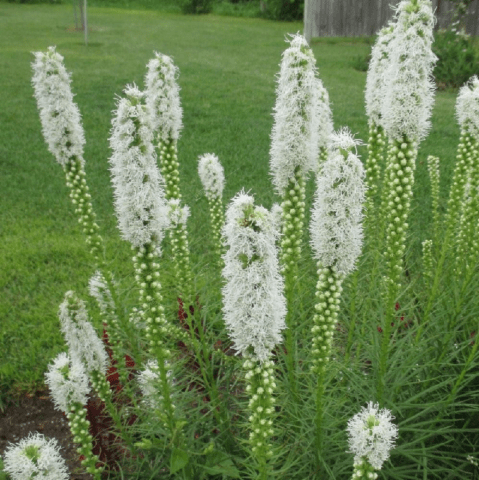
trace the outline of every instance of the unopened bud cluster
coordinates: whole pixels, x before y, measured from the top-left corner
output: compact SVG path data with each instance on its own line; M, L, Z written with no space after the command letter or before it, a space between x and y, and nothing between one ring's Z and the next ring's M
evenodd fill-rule
M102 237L98 234L99 227L95 221L95 214L93 210L89 188L86 182L86 175L80 159L75 158L63 165L66 176L66 184L70 191L70 198L75 208L75 212L78 216L78 220L83 232L86 236L86 242L96 262L99 263L103 245Z
M67 414L68 423L73 437L73 442L79 445L76 452L84 458L81 462L87 473L92 474L95 480L99 480L101 477L101 472L103 471L103 467L98 466L99 459L92 451L92 444L93 438L89 431L90 422L86 419L86 411L81 403L75 403L71 405L70 410Z
M433 241L429 239L422 242L423 262L423 274L425 279L428 283L432 281L433 275L433 252L432 254L433 246Z
M140 303L139 316L145 324L146 337L152 350L161 347L166 336L172 333L172 326L167 322L162 304L162 298L159 267L155 244L146 244L140 248L132 247L136 253L133 257L135 272L135 278L139 288L139 301Z
M385 178L386 198L386 247L385 257L389 279L399 288L400 284L400 278L403 268L403 262L402 258L405 252L405 244L408 225L407 221L412 197L414 179L415 161L417 154L415 142L406 138L402 141L393 141L393 145L391 150L390 167Z
M298 262L301 254L301 246L305 212L305 182L304 177L298 169L295 175L295 180L290 182L288 187L285 192L282 204L282 227L281 250L281 258L282 272L286 280L286 289L292 288L292 283L297 279L296 274Z
M246 381L246 390L250 397L249 404L249 409L250 413L249 420L251 429L249 439L252 451L259 464L263 464L273 455L271 439L274 434L273 423L275 410L274 406L275 400L273 393L276 386L274 375L274 364L270 359L262 363L250 359L246 359L243 365L246 371L245 377Z
M427 159L428 169L430 179L431 187L432 205L434 224L434 237L436 241L437 239L440 223L439 206L440 184L440 177L439 158L434 156L429 155Z
M378 475L375 470L368 462L365 458L362 458L359 463L354 463L354 469L352 477L351 476L352 480L374 480L378 478Z
M158 145L158 154L161 173L165 181L165 196L167 200L174 199L180 199L181 197L179 186L179 164L177 154L177 148L176 141L171 140L169 141L160 141Z
M380 180L383 153L386 143L386 139L382 127L372 123L369 128L369 136L367 148L368 150L368 155L365 167L367 184L368 188L366 191L368 216L369 218L374 211L374 205L378 193Z
M169 211L170 223L169 236L171 244L173 262L175 266L176 285L178 290L178 294L181 298L191 302L193 294L193 281L189 258L189 249L186 224L189 214L189 208L186 206L181 207L179 199L170 199L168 203L169 205Z
M340 300L342 289L342 275L335 272L333 268L329 267L323 268L320 261L318 263L318 270L319 280L316 287L316 299L315 312L313 318L314 325L312 329L313 337L312 359L313 363L313 371L319 374L324 373L326 365L329 360L331 352L331 346L340 308Z

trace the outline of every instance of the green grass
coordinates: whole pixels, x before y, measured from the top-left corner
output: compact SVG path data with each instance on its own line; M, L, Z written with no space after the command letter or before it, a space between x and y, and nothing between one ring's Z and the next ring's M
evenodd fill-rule
M66 290L74 289L86 298L86 286L93 269L68 198L62 171L46 148L30 83L32 52L56 45L72 75L75 98L82 113L87 142L85 152L87 174L99 223L108 246L107 257L127 290L132 269L128 246L120 240L112 207L112 195L108 169L110 121L116 98L126 83L135 82L141 86L146 64L156 50L172 56L181 71L179 81L184 112L184 129L179 144L181 187L184 199L193 212L191 221L193 266L209 255L207 207L196 172L197 156L206 152L215 152L223 163L227 180L225 198L229 199L243 187L254 194L258 203L269 207L275 199L269 179L269 142L275 93L275 80L286 34L301 30L301 24L214 16L184 16L153 11L89 7L89 47L84 46L82 33L73 31L73 12L71 6L33 5L16 5L1 3L0 8L0 156L1 160L0 281L1 292L0 387L3 398L41 387L47 362L64 346L58 328L57 310ZM346 126L367 142L367 126L363 96L366 74L352 69L351 60L368 52L368 42L343 39L326 39L313 42L321 78L329 91L336 127ZM431 214L425 157L429 154L441 156L443 194L449 185L459 133L454 117L454 93L438 93L431 134L420 147L412 224L414 250L422 239L427 238Z

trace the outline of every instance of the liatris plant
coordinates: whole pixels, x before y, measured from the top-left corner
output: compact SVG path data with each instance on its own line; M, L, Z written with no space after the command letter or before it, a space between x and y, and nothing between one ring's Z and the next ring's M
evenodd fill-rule
M470 275L470 271L475 267L479 251L479 245L477 238L479 217L478 213L479 207L479 78L475 76L460 89L456 105L456 111L461 130L461 142L463 146L458 164L464 168L464 177L458 173L457 184L453 184L457 191L450 198L449 222L452 223L458 211L461 211L461 215L456 242L456 264L458 268L465 268L466 274L466 280ZM462 182L467 179L469 186L469 195L466 196L466 189ZM462 190L461 205L457 202Z
M179 87L176 81L179 71L170 57L159 53L155 53L155 58L150 61L147 66L148 71L145 77L145 100L152 118L152 126L154 134L154 138L158 145L158 153L161 173L165 183L165 197L167 201L174 200L178 202L181 198L179 187L179 166L177 152L177 144L182 126L182 112L179 94ZM192 275L188 257L173 255L177 274L182 276L183 289L178 292L180 298L188 303L193 303L193 289ZM176 248L186 240L187 236L186 223L178 222L170 225L169 234L170 241Z
M355 263L361 252L362 242L362 211L365 194L364 169L355 151L358 144L346 129L331 137L331 152L328 159L323 165L317 177L316 190L310 229L311 235L311 243L317 263L319 279L316 291L316 303L313 321L312 371L317 374L316 421L318 451L320 440L320 432L323 413L322 399L324 392L325 370L331 354L334 329L337 323L343 278L355 269ZM350 328L353 328L353 320Z
M49 149L65 172L67 186L70 190L70 196L91 253L97 264L103 263L103 241L98 232L99 228L96 222L84 168L83 147L85 142L80 113L78 107L73 101L73 96L70 86L71 79L63 64L63 57L55 51L55 47L49 47L46 53L40 52L35 53L35 60L32 64L34 72L32 80L42 125L43 133Z
M102 341L98 336L90 322L88 316L85 303L77 297L75 293L70 291L65 294L64 302L60 305L59 314L61 329L69 349L69 354L73 360L83 364L87 373L90 377L95 392L102 401L106 400L110 393L109 385L105 377L107 369L108 356Z
M222 201L222 197L224 188L224 170L216 155L207 153L199 157L198 168L198 173L204 189L208 202L210 214L210 221L215 253L219 256L223 253L223 249L221 235L221 231L224 225L224 209Z
M436 58L431 49L433 38L434 17L430 0L404 0L397 6L396 23L390 48L391 54L389 66L386 72L387 82L382 112L383 126L391 144L391 148L384 185L383 197L386 225L385 261L386 265L386 301L383 328L383 338L378 389L378 399L382 398L390 338L391 325L394 320L396 302L401 283L401 277L404 267L405 244L411 200L418 143L425 137L430 127L430 118L433 102L434 86L432 76L432 71Z
M142 103L144 95L134 86L130 86L125 89L126 97L119 100L110 140L113 153L110 159L113 186L115 191L115 207L121 232L124 239L130 242L135 253L133 259L140 296L140 307L139 316L146 324L146 334L150 352L158 361L163 394L163 406L171 430L175 429L174 413L170 395L165 362L170 357L170 351L166 347L165 338L178 335L180 331L166 320L162 299L158 258L165 229L168 225L168 211L163 188L164 183L155 161L154 149L152 144L153 132L148 108Z
M66 353L61 353L54 360L46 374L46 382L49 387L56 409L60 410L67 416L72 434L74 443L80 444L77 452L83 457L82 464L88 473L92 474L95 480L100 480L101 476L102 468L97 466L99 459L92 452L92 437L89 433L89 423L86 417L85 405L90 391L88 379L83 366L77 358L70 358Z
M170 57L159 53L155 53L155 58L150 61L147 66L148 71L145 80L146 103L152 115L155 138L158 143L159 158L161 171L166 183L166 189L165 194L167 199L181 199L179 188L179 177L177 153L177 144L182 126L182 112L179 94L179 87L176 81L179 71Z
M369 402L367 407L363 407L361 411L349 420L347 429L349 438L349 446L350 450L354 455L354 472L351 478L359 480L360 479L366 480L379 478L376 471L381 470L384 463L390 456L390 451L395 445L395 441L398 435L398 429L396 425L392 423L393 417L388 409L379 409L379 405Z
M34 434L30 433L28 437L23 439L17 444L10 444L5 451L4 460L4 471L10 475L13 480L67 480L69 476L66 464L59 451L60 447L56 439L47 439L42 434L36 433Z
M365 98L366 100L366 111L368 118L369 131L368 148L368 156L366 162L366 176L368 188L367 192L368 206L367 204L368 217L374 218L374 208L379 188L381 172L383 161L383 153L386 142L383 128L381 115L387 78L385 74L389 66L390 56L390 47L393 37L394 25L390 24L389 26L380 30L375 44L372 49L371 56L366 82Z
M278 235L270 213L262 207L254 207L254 198L241 192L234 197L226 213L226 222L223 232L228 249L224 257L225 266L222 273L227 283L223 290L225 324L234 345L234 349L245 358L244 366L246 370L247 390L250 396L250 442L253 454L258 463L259 479L266 480L270 471L267 460L272 454L271 438L273 434L274 390L274 365L270 358L273 350L282 340L281 332L285 327L286 308L283 293L283 281L280 274L275 243Z
M292 307L303 235L305 200L305 181L307 173L312 170L317 170L319 141L318 137L319 131L317 109L319 92L316 74L316 62L314 56L305 39L300 35L294 35L290 42L290 46L283 54L276 93L277 97L274 112L274 122L270 154L270 165L274 187L282 199L281 267L285 280L285 291L289 313L292 312ZM294 371L295 343L293 336L293 321L290 313L286 317L287 326L286 339L287 357L290 380L295 391L296 376Z

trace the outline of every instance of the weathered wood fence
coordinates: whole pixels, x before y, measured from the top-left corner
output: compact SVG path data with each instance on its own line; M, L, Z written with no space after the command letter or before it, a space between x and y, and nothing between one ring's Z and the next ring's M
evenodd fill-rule
M309 42L312 37L335 36L350 36L373 35L381 28L387 24L393 13L391 6L399 4L398 0L305 0L304 19L304 34ZM432 0L438 22L438 28L446 27L451 20L453 13L453 4L446 0ZM469 7L465 19L466 32L473 35L479 35L479 0L474 0Z

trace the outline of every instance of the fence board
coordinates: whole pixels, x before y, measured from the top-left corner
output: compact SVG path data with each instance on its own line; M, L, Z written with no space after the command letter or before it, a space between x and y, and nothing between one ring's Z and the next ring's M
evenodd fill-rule
M390 0L305 0L304 19L304 34L309 41L312 37L333 36L350 36L373 35L380 29L385 26L392 17L394 12L391 7ZM453 4L447 0L432 0L433 7L436 12L438 28L443 28L450 24L453 12ZM474 0L469 7L465 19L466 32L473 35L479 35L479 0ZM397 5L398 1L394 0L393 4Z

